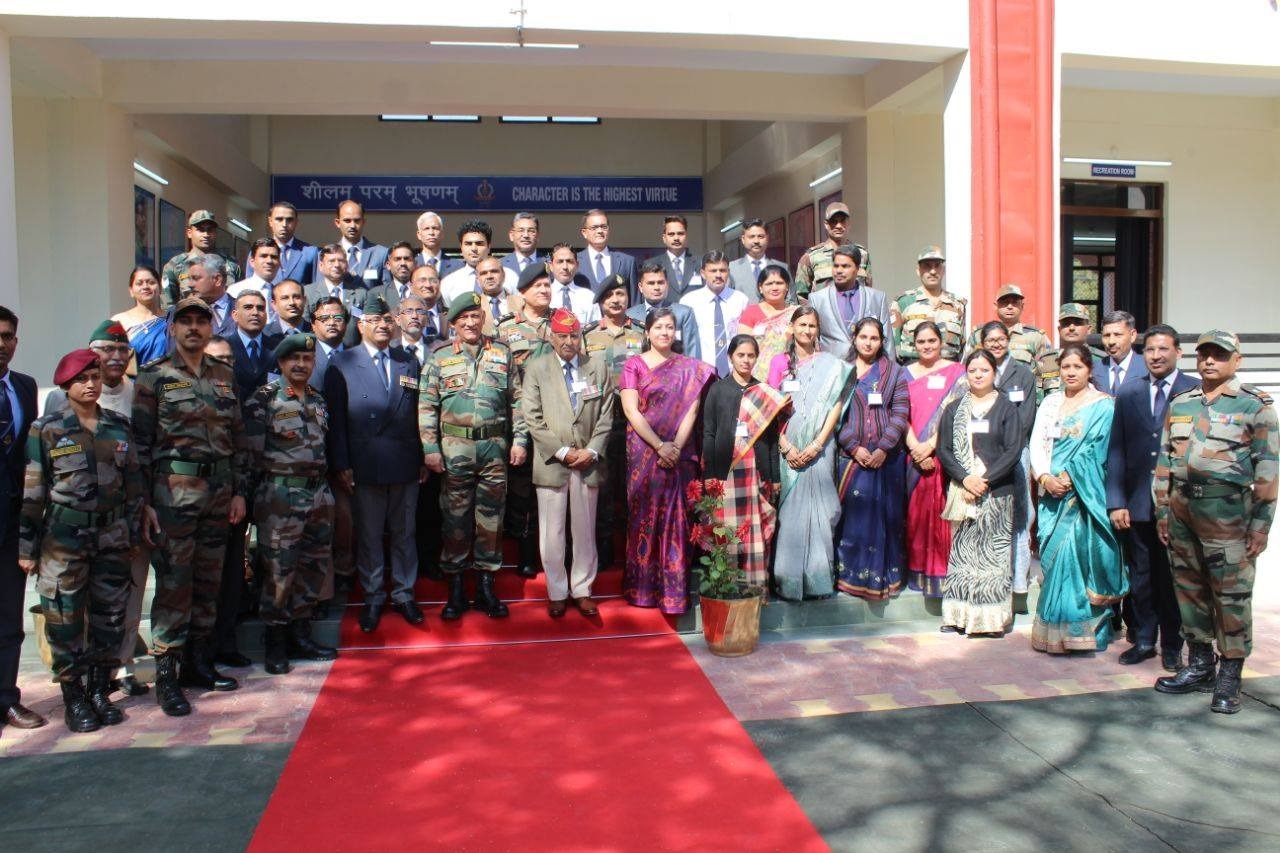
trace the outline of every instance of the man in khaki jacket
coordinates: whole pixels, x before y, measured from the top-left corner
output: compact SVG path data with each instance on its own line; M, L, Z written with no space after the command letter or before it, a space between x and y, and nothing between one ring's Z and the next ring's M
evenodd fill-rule
M594 540L598 491L604 477L604 456L607 439L613 422L614 387L608 363L603 359L592 359L583 351L581 323L573 313L559 308L552 317L550 325L552 352L535 357L526 366L521 405L533 444L531 465L538 506L540 552L548 589L550 615L557 618L565 614L569 597L584 616L595 616L599 611L590 594L599 561ZM573 547L572 569L566 574L565 558L566 518L572 533Z

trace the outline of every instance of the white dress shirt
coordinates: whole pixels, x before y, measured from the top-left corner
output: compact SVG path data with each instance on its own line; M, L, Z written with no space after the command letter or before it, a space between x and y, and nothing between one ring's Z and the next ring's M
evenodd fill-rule
M693 311L698 330L701 359L714 368L717 362L718 351L716 339L714 317L716 300L721 300L725 347L736 333L740 316L749 303L745 294L726 285L718 294L712 292L710 287L702 287L686 292L679 302Z
M441 298L446 307L458 296L469 291L479 293L476 276L475 269L469 265L465 265L446 276L441 283ZM503 288L508 293L515 293L518 280L518 275L508 267L503 266L502 270L504 274Z
M1119 364L1119 373L1117 377L1115 370L1118 363L1109 357L1105 363L1106 369L1105 386L1102 390L1112 394L1112 385L1117 393L1128 375L1134 359L1134 351L1131 349L1124 359Z
M245 292L252 291L260 292L266 302L268 322L276 320L277 316L272 301L272 284L255 274L235 284L226 291L233 301Z
M601 318L599 308L595 301L595 295L591 289L571 282L568 286L568 304L565 303L565 285L553 279L551 283L551 306L553 310L561 308L565 308L573 313L584 326Z

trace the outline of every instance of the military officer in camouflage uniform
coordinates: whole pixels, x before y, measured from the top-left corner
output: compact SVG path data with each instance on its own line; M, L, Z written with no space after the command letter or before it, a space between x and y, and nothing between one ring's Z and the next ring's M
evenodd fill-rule
M1042 329L1020 322L1026 302L1020 285L1010 283L1001 286L997 292L995 306L997 319L1004 325L1009 337L1009 355L1033 369L1037 358L1051 348L1047 335ZM981 347L981 326L975 326L966 343L964 356Z
M918 360L914 342L915 331L921 322L928 320L935 322L943 332L942 358L958 361L962 355L967 306L967 299L942 288L945 272L945 258L939 246L928 246L917 257L917 273L922 285L903 294L890 306L890 317L897 339L896 345L898 360L905 365Z
M1271 398L1256 387L1241 383L1235 376L1242 359L1237 335L1217 329L1200 335L1195 356L1203 385L1182 392L1169 401L1153 485L1158 536L1169 546L1173 580L1182 622L1181 634L1190 646L1188 664L1175 675L1158 679L1155 688L1164 693L1213 692L1210 708L1213 712L1233 714L1240 710L1239 692L1242 666L1251 649L1252 627L1251 601L1257 556L1265 550L1276 505L1280 435Z
M795 296L807 300L810 293L822 289L833 281L833 257L836 249L849 243L847 237L850 214L848 206L840 202L834 202L828 205L824 213L824 227L829 238L825 241L808 249L797 265L795 277ZM865 284L871 284L869 251L861 245L855 245L861 251L863 260L857 276Z
M522 388L525 365L530 359L551 351L550 334L551 275L545 263L528 264L518 279L519 312L505 316L498 324L495 337L507 345L511 355L514 381ZM531 462L509 468L504 528L505 534L517 540L519 559L517 570L524 577L536 577L538 573L538 531Z
M64 698L66 726L73 732L85 732L121 722L124 714L109 700L112 669L118 665L131 582L131 556L139 531L144 501L141 476L128 419L97 404L103 383L98 355L83 348L68 354L58 364L53 381L67 394L64 406L33 422L28 439L24 497L19 522L19 566L29 574L38 571L36 584L52 654L52 671ZM82 678L88 673L88 696Z
M261 387L247 402L244 410L246 438L252 463L254 517L264 572L259 612L265 627L265 670L270 674L284 674L290 670L289 659L332 660L338 656L336 650L311 640L312 611L319 598L331 566L335 502L327 480L326 439L328 431L328 410L320 392L307 383L314 367L316 338L308 333L285 336L272 355L282 377Z
M629 290L627 281L622 275L615 274L606 278L597 289L596 300L602 318L584 328L583 347L589 358L602 358L609 364L615 394L623 367L627 359L642 352L645 339L643 326L626 315L629 304ZM602 570L610 566L614 554L614 532L626 529L627 509L625 483L626 461L626 420L619 401L615 400L613 424L606 447L606 481L601 489L597 512L597 550Z
M506 344L483 336L481 303L475 293L464 293L453 299L447 316L456 336L435 346L420 376L419 425L426 465L431 472L445 477L441 496L443 545L441 559L448 583L448 599L441 615L445 620L459 619L468 606L463 571L470 566L478 572L477 607L492 617L506 616L509 610L494 594L494 579L502 561L500 529L506 496L508 463L516 467L526 462L530 440L518 403L519 391L511 352Z
M175 717L190 713L190 707L179 685L178 661L181 655L181 685L218 690L235 690L238 681L215 670L210 641L214 626L228 527L244 519L248 479L248 462L241 410L237 400L234 372L229 363L207 356L204 351L211 334L212 311L199 297L188 297L176 303L172 319L173 351L143 367L136 380L133 421L137 449L150 503L159 519L149 518L144 526L144 537L155 549L156 587L151 616L153 651L157 658L156 696L165 713ZM156 544L153 533L163 536Z
M165 311L179 300L191 294L192 288L187 283L187 265L191 257L215 253L218 224L215 216L210 210L198 210L189 217L186 235L191 248L186 252L176 255L167 262L162 270L161 309ZM239 266L234 260L224 259L224 280L228 287L242 280L244 276Z
M1035 365L1039 400L1058 390L1061 385L1059 362L1061 347L1068 343L1077 343L1088 347L1088 337L1092 329L1092 319L1085 306L1079 303L1065 303L1060 307L1058 315L1058 348L1047 350L1037 358ZM1089 345L1089 350L1095 362L1106 356L1106 352Z

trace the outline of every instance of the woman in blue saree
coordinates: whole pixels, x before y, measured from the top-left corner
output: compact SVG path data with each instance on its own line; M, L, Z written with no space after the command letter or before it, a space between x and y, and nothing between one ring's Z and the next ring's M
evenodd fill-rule
M1032 648L1054 654L1105 649L1112 639L1111 616L1128 590L1127 577L1122 566L1120 547L1109 520L1105 490L1105 468L1114 409L1114 399L1090 386L1092 354L1082 344L1066 344L1058 360L1063 389L1046 397L1037 414L1030 449L1032 471L1040 486L1039 525L1040 557L1044 576L1032 632Z
M136 365L140 367L166 354L170 346L168 323L160 308L160 276L152 266L140 265L134 268L129 277L129 291L135 302L134 308L114 315L111 319L121 324L125 329L136 358Z

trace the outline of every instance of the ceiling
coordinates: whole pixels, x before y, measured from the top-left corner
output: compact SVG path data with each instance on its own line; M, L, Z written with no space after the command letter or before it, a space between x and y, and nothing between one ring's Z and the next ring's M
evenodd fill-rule
M1062 85L1066 87L1204 95L1260 97L1280 97L1280 74L1269 76L1259 73L1263 69L1254 69L1254 73L1247 75L1176 73L1164 71L1150 72L1125 69L1068 67L1064 65L1062 72Z

